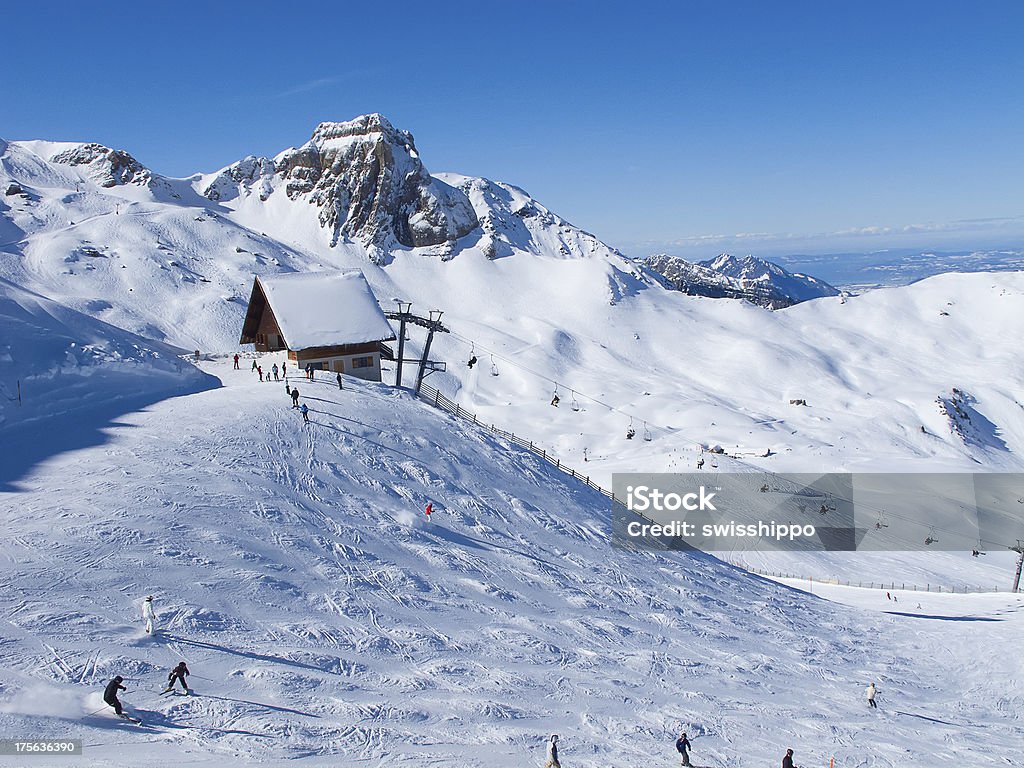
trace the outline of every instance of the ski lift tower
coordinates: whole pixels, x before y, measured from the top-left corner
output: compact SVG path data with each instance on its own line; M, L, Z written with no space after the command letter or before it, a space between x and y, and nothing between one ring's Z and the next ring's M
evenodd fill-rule
M449 331L440 321L443 312L439 310L431 310L428 317L419 316L411 313L411 302L405 302L397 299L393 299L398 305L398 311L385 312L385 316L390 320L398 320L400 325L398 336L399 343L396 361L397 365L395 387L402 387L402 363L419 363L418 372L414 393L418 394L424 378L431 373L446 370L446 362L428 360L430 349L435 332L449 333ZM406 337L406 323L426 328L428 332L422 355L420 359L404 357L404 344Z
M1024 542L1018 539L1016 547L1010 547L1011 551L1017 552L1020 556L1018 559L1012 593L1018 593L1020 582L1022 571L1022 567L1024 567Z

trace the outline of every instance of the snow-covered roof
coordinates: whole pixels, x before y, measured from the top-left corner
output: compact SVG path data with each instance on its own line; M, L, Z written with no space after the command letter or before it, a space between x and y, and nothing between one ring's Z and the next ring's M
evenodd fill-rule
M361 271L352 270L326 273L301 273L256 277L257 281L265 296L288 348L292 350L389 340L394 338L394 333Z

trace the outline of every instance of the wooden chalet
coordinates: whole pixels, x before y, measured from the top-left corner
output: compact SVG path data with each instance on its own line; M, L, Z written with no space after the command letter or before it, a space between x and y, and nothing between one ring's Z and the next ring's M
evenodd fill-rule
M257 352L287 350L289 359L300 370L305 370L307 364L318 370L328 370L374 381L381 381L381 359L394 360L394 352L384 343L396 337L361 271L354 270L341 272L285 274L255 278L240 340L241 344L254 344Z

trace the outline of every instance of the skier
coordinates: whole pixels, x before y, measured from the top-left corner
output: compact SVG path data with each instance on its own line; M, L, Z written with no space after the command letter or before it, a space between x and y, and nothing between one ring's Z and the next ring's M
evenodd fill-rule
M252 364L251 371L255 372L256 371L258 367L257 362L254 358Z
M200 359L200 352L197 348L194 352L194 358L196 363L198 363Z
M153 596L151 595L145 598L142 609L142 617L146 623L146 634L152 634L155 632L156 616L153 606Z
M235 354L233 358L234 364L234 369L239 371L240 367L239 365L240 357L238 354Z
M887 599L891 601L892 599L890 592L887 591L886 593Z
M428 502L426 506L425 511L426 519L428 523L431 521L431 515L433 511L432 504L431 502Z
M797 768L793 762L793 749L788 749L785 756L782 761L782 768Z
M264 381L262 369L262 367L258 365L257 370L259 377L259 381L262 382Z
M307 363L305 370L306 372L307 379L313 380L313 369L311 363Z
M283 364L282 362L282 377L286 377L286 369L287 365L285 361Z
M677 740L676 743L676 750L680 753L682 766L690 766L688 750L691 746L686 734L684 731Z
M115 676L107 685L104 692L103 697L104 702L114 708L116 714L123 717L123 707L117 696L118 690L128 690L121 684L124 679L120 676Z
M875 697L877 692L877 689L874 682L871 682L866 691L867 700L870 707L877 708L877 705L875 701Z
M306 404L303 403L300 410L305 423L309 423L308 410L309 410Z
M291 396L293 403L293 408L297 410L299 406L298 402L299 396L299 391L297 387L291 388Z
M169 673L168 680L168 687L161 693L167 693L172 691L176 681L180 681L182 686L187 694L190 690L184 678L190 675L186 662L182 661Z
M274 381L279 381L279 371L278 367L276 363L274 363L272 367L272 371L274 379Z
M561 768L558 758L558 751L557 746L558 734L552 734L547 745L547 761L544 768Z
M339 388L339 390L343 390L343 383L342 374L339 372L337 375L337 381Z

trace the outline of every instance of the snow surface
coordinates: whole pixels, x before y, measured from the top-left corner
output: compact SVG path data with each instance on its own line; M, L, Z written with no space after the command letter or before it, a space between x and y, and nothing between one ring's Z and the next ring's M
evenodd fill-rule
M333 273L313 272L257 278L264 291L289 349L298 350L310 348L388 340L394 338L394 333L362 273L357 270Z
M314 422L304 427L280 384L259 383L251 372L217 360L201 364L226 386L162 402L122 418L100 445L61 453L34 467L4 504L0 605L5 624L0 686L0 733L83 738L89 765L450 765L469 761L504 767L541 763L546 733L560 733L564 766L673 765L672 740L681 728L690 732L696 765L771 766L791 746L802 764L901 766L951 762L980 766L1013 764L1021 755L1023 687L1017 650L1023 617L1019 595L922 596L922 608L902 593L899 612L876 590L844 590L850 607L772 583L703 555L639 553L609 548L606 500L534 457L442 415L383 384L297 380ZM118 723L103 707L97 693L113 673L128 678L124 702L146 725ZM197 695L158 697L167 670L186 659ZM155 594L160 633L146 637L138 609L145 594ZM868 710L862 692L869 679L878 682L880 710ZM420 517L426 499L434 503L433 523ZM65 760L34 758L31 765L63 765Z

